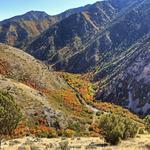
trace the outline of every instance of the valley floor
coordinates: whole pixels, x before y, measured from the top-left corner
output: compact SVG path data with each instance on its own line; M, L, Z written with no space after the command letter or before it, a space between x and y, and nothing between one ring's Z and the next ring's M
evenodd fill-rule
M2 150L61 150L60 145L63 147L67 142L71 150L150 150L150 135L138 135L136 138L128 140L129 141L124 141L120 144L117 146L110 146L104 143L103 139L97 138L88 137L86 138L80 137L82 138L63 138L47 139L43 139L28 137L5 142L2 143Z

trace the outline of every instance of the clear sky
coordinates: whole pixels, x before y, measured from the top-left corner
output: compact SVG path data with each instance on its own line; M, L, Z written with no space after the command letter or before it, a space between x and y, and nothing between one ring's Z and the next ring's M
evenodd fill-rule
M44 11L51 15L57 14L71 8L73 8L86 5L87 4L91 4L99 0L0 0L0 21L18 15L20 15L32 10Z

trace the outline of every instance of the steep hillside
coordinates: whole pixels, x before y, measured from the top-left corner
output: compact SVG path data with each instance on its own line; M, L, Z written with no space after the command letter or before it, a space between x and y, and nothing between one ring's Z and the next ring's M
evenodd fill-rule
M86 6L86 9L63 20L57 24L56 24L50 28L45 32L34 40L27 48L27 52L39 59L46 61L50 64L57 70L61 69L66 71L78 73L84 72L89 70L93 67L95 67L101 56L100 50L93 47L93 41L95 41L98 36L103 34L107 28L119 18L121 14L125 13L129 6L135 5L135 2L129 1L131 0L125 1L115 1L106 1L98 2L92 5ZM97 43L96 48L100 45ZM78 62L74 61L78 59Z
M79 122L79 126L80 125L84 127L80 128L84 130L85 124L91 121L92 114L90 108L88 112L86 105L82 104L76 92L68 85L64 79L60 77L57 73L51 72L48 69L45 65L38 61L36 59L20 50L1 44L0 45L0 90L8 93L12 95L21 109L24 115L21 125L17 131L17 135L24 134L29 134L33 132L33 134L39 134L45 132L47 134L52 130L48 128L61 129L66 129L74 123ZM65 116L69 116L66 118Z
M16 47L23 48L34 38L38 35L40 34L51 26L59 20L56 16L54 17L50 16L44 12L35 11L31 11L27 13L26 14L14 17L0 22L0 42L11 45Z
M104 36L100 37L98 42L101 44L102 43L101 51L103 55L102 59L98 63L97 67L95 71L94 80L97 81L101 80L100 86L105 86L108 88L106 93L99 90L96 98L112 102L126 107L137 113L144 114L149 113L150 104L149 97L149 73L150 69L149 64L149 53L150 31L150 27L148 22L150 21L149 17L150 11L149 12L150 2L148 1L143 1L143 2L133 9L132 9L114 25L110 27L110 28ZM109 38L109 44L107 45L104 41ZM113 88L113 92L111 91ZM106 85L109 84L109 86Z
M137 113L144 114L149 113L150 104L149 103L149 82L147 81L149 77L148 73L149 71L149 55L148 57L149 42L150 26L149 24L150 20L149 16L150 12L150 0L119 1L111 0L109 1L98 2L92 5L87 6L86 9L65 19L51 27L32 42L27 48L27 52L40 59L48 63L56 70L62 70L75 73L83 73L91 71L94 75L90 78L95 82L100 82L97 90L96 99L115 103L128 108ZM139 73L132 73L131 68L136 68ZM127 80L125 86L117 87L122 85L122 80ZM124 79L122 79L116 76L120 73ZM137 59L141 60L141 56L143 61L137 64ZM140 75L140 79L136 77ZM116 79L116 83L112 82Z
M101 80L100 84L101 90L98 91L97 95L97 99L104 100L102 101L112 102L116 104L121 105L128 108L133 111L140 114L149 114L150 112L150 94L149 96L150 88L150 37L149 35L143 39L130 48L126 54L118 59L109 64L98 73L96 73L95 77L97 77L98 76ZM106 74L104 73L107 72Z
M87 10L73 15L63 20L57 24L56 24L50 28L45 32L34 40L27 48L27 52L39 59L47 61L48 63L53 65L54 68L58 70L60 69L68 71L76 72L80 72L86 68L84 66L80 66L80 68L74 68L73 70L74 63L68 62L74 55L79 53L81 50L85 48L85 46L89 40L93 38L97 33L102 31L107 24L110 23L113 18L115 18L117 11L109 2L99 2L89 6Z
M39 35L53 25L58 22L72 15L80 12L88 7L88 5L85 7L81 7L68 10L57 15L51 16L44 12L40 11L32 11L25 13L25 14L13 17L0 22L0 42L3 43L16 47L21 49L25 49L30 42Z
M99 130L90 130L91 125L98 123L99 116L96 115L97 112L102 113L113 113L118 114L124 117L125 116L138 122L142 121L135 115L134 115L127 110L117 106L102 102L98 103L94 101L94 86L88 79L87 75L83 76L81 75L71 74L59 72L52 72L42 63L23 51L0 43L0 91L4 92L13 96L17 104L21 109L23 116L22 120L17 128L14 133L15 137L21 136L28 135L32 134L41 137L46 137L69 136L73 135L84 136L99 136L100 133Z

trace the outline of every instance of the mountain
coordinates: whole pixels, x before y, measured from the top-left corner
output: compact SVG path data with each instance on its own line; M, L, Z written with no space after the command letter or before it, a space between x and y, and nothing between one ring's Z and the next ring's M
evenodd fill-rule
M150 11L149 9L150 5L150 1L142 1L142 3L137 6L133 9L130 10L130 11L108 30L107 34L106 34L99 39L99 43L101 43L106 39L110 39L109 45L104 45L101 49L105 55L102 60L99 64L94 76L95 81L101 80L100 86L104 87L104 90L98 92L97 97L98 99L115 103L123 106L128 108L137 113L141 114L145 114L150 113L150 109L149 84L150 86L149 77L150 68L149 63L150 57L149 53L150 35L150 27L148 23L150 21L149 17Z
M86 5L86 6L75 8L67 10L59 14L55 15L56 16L60 19L58 20L62 20L74 14L79 13L85 10L87 10L90 5Z
M91 81L99 83L99 87L97 89L96 99L102 101L111 102L128 108L137 113L144 114L149 113L150 104L149 103L149 84L148 80L149 76L148 50L145 49L145 44L147 45L147 49L149 49L150 19L149 20L150 9L149 11L150 3L148 0L111 0L94 3L96 4L86 6L86 8L81 10L77 13L70 16L55 24L40 35L27 47L26 51L35 57L51 65L56 70L62 70L73 73L83 73L92 72ZM136 62L139 58L139 64ZM135 73L134 69L139 71ZM122 76L119 79L118 75ZM143 62L140 62L142 58ZM123 87L122 84L126 84Z
M58 21L59 20L55 17L50 16L44 12L35 11L31 11L27 13L26 14L14 17L0 22L0 42L13 46L21 48L25 47L27 43L28 43L34 38L41 33L47 29L52 25Z
M112 120L120 118L121 123L118 128L121 124L132 132L134 125L128 120L132 120L138 124L143 130L144 126L143 120L136 115L144 116L150 113L150 26L149 22L150 6L150 0L107 0L77 8L68 10L60 14L54 16L50 16L44 12L32 11L20 16L17 16L0 22L0 42L5 43L0 45L0 94L9 99L14 99L17 105L20 109L23 117L13 133L12 137L20 137L28 135L48 138L62 136L62 137L83 136L99 136L103 134L99 125L103 116L109 116L108 123L112 124L110 117L112 114Z
M38 59L46 61L50 64L57 70L64 70L70 72L78 73L85 72L96 66L98 60L99 61L100 54L99 50L95 49L91 51L87 49L94 49L90 47L96 40L100 36L105 33L106 28L108 28L128 9L133 5L137 5L131 1L115 1L106 1L98 2L92 5L88 6L85 11L72 15L58 23L53 26L46 31L38 37L28 46L26 51ZM76 59L79 60L78 63L74 63ZM83 63L79 62L82 61Z
M80 136L87 135L92 135L97 134L99 137L99 132L92 130L90 130L90 126L95 122L97 124L99 117L95 115L98 112L104 113L108 113L112 112L121 116L125 116L138 122L142 121L135 115L134 115L127 110L113 104L101 103L94 102L94 97L93 99L94 91L94 86L87 78L82 75L78 75L60 72L56 72L52 71L44 64L38 60L26 53L22 50L14 48L8 45L0 44L0 92L5 94L5 96L9 98L12 96L17 104L21 111L23 116L17 128L13 133L13 137L20 137L28 135L32 135L40 137L46 137L69 136L73 134Z
M99 83L100 90L98 90L96 97L96 99L113 103L123 106L139 114L149 114L150 112L150 98L149 94L150 84L150 52L150 35L146 37L139 41L132 47L121 57L113 61L102 69L97 73L95 74L95 78L99 77L100 82Z
M70 70L72 72L77 72L77 70L73 71L73 69L69 68L74 64L67 65L67 61L71 58L77 53L83 49L84 49L88 41L92 38L99 32L102 32L103 29L106 24L109 24L112 19L115 18L116 12L116 11L109 2L98 2L93 5L90 5L87 10L70 16L67 18L56 24L50 28L38 37L29 45L26 51L37 58L43 60L47 61L49 64L53 64L56 69L62 69L68 71ZM81 66L79 72L84 69L84 66Z
M2 44L0 44L0 90L9 94L14 97L17 104L20 108L23 114L22 125L25 131L21 131L21 134L27 134L26 131L27 129L28 134L34 134L33 130L42 132L46 128L67 129L70 124L70 122L74 123L78 122L82 126L84 126L84 120L90 120L90 114L85 110L87 110L86 106L81 103L79 99L80 96L76 93L58 73L52 72L47 68L47 66L21 50Z
M26 13L22 15L13 17L0 22L0 42L3 43L19 48L25 49L26 45L27 45L35 38L50 27L56 23L70 16L71 15L82 11L86 7L80 7L82 8L77 8L68 10L64 12L54 16L51 16L44 12L40 11L31 11Z

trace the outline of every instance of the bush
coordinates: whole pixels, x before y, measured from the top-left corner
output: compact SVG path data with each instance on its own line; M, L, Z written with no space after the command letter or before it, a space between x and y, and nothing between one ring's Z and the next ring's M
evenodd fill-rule
M133 121L127 118L122 117L118 115L112 114L105 114L107 115L102 115L100 118L100 122L99 127L102 131L103 134L106 141L107 142L113 145L117 145L122 139L128 139L130 137L134 138L138 130L138 125Z
M14 100L12 96L7 93L3 92L0 91L0 137L2 137L4 135L10 135L12 132L17 126L20 121L22 115L18 106L16 105Z
M140 134L144 134L145 132L144 128L140 128L138 133Z
M113 130L112 131L110 134L105 137L106 142L107 142L113 145L118 145L116 144L120 143L121 139L121 135L122 137L120 130L115 129Z
M69 142L67 141L63 141L65 142L60 142L59 145L61 150L70 150L69 145L68 147Z
M124 121L125 127L123 137L123 139L134 138L136 135L138 131L139 127L135 122L129 119L125 118Z
M63 134L65 137L69 137L70 138L74 136L75 133L76 132L70 129L66 129Z
M145 127L148 132L150 132L150 115L147 115L144 119L144 121Z
M99 111L97 113L96 111L96 116L99 116L103 114L103 112Z
M48 127L44 125L41 125L37 127L38 133L36 135L41 138L56 138L58 136L56 130L53 128Z
M81 125L78 121L74 121L74 122L69 123L69 129L71 129L77 132L78 133L82 132L81 131Z

